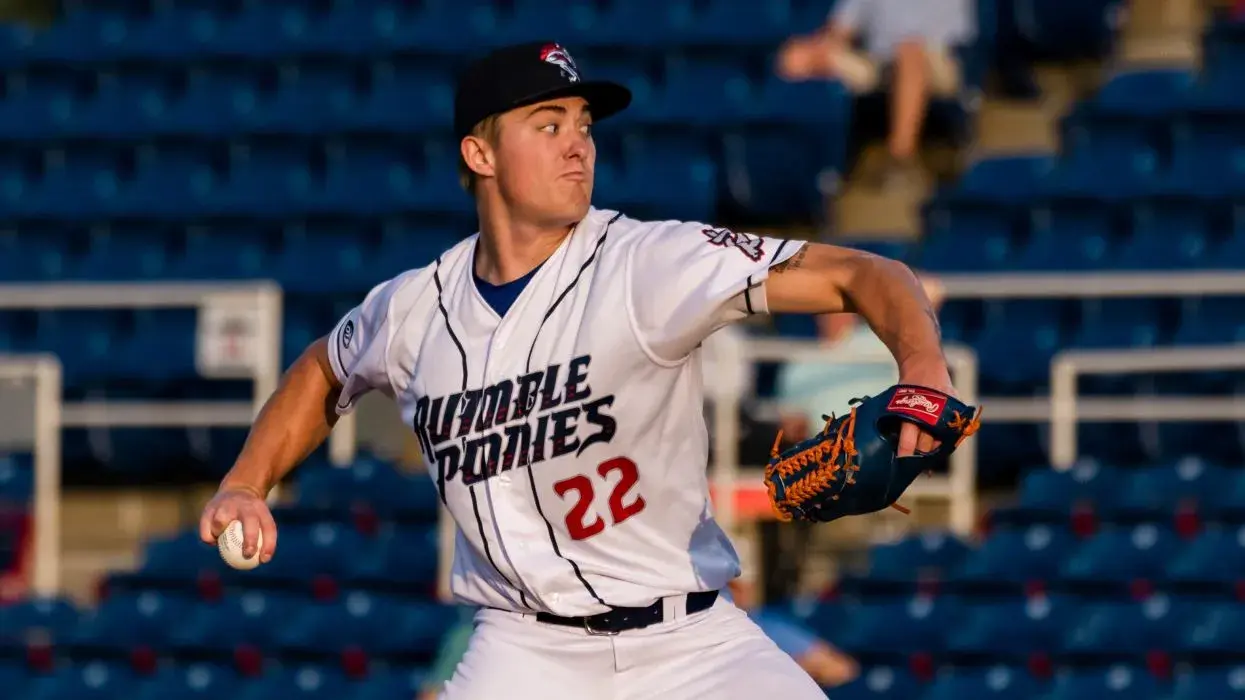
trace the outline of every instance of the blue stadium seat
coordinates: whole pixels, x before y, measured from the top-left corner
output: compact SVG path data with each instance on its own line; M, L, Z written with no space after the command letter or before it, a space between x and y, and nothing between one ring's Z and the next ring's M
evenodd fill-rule
M741 3L730 0L712 0L700 11L696 12L689 29L682 33L684 40L690 43L708 43L724 46L761 46L767 48L784 40L791 33L791 3L784 0L769 0L765 2Z
M311 28L317 19L314 14L316 4L307 0L277 0L273 2L249 0L243 0L236 12L218 14L219 23L217 32L212 41L212 50L225 55L256 57L277 56L303 53L316 48L311 41Z
M991 302L986 305L986 321L982 332L975 340L974 345L981 360L981 390L985 393L1032 392L1035 386L1042 387L1048 382L1050 362L1055 353L1064 343L1064 311L1059 304L1043 300L1010 300L1002 302Z
M124 650L144 646L156 648L165 646L179 624L193 607L194 601L186 597L154 591L118 593L102 602L98 607L83 617L80 624L73 634L71 644L83 650L104 649Z
M837 601L830 601L797 599L778 608L780 614L788 615L800 621L825 640L836 641L844 634L848 626L853 605Z
M22 697L31 678L24 664L8 660L0 662L0 687L5 688L7 693L12 697Z
M1190 199L1150 199L1132 208L1132 236L1120 249L1118 257L1114 256L1106 262L1113 268L1132 270L1157 270L1184 269L1205 266L1212 251L1213 243L1210 221L1213 211L1208 202Z
M1164 340L1164 333L1161 300L1139 298L1135 299L1087 299L1082 305L1083 312L1079 325L1068 347L1082 349L1113 349L1134 347L1138 348L1153 347ZM1083 377L1081 381L1083 385L1092 385L1108 393L1119 393L1136 381L1137 375L1120 375L1102 374Z
M1190 654L1204 654L1221 656L1240 649L1245 642L1245 606L1238 601L1230 604L1216 605L1207 605L1200 615L1192 619L1184 627L1179 642L1184 652Z
M400 133L418 133L446 129L452 124L453 98L452 82L448 74L414 61L404 61L388 59L371 64L369 72L370 88L351 117L355 126L375 130L384 130Z
M1035 653L1052 653L1057 651L1067 625L1077 617L1078 607L1074 599L1055 596L1038 595L1019 600L1009 600L998 602L988 600L972 605L963 624L949 633L947 649L952 654L973 659L994 658L1023 661Z
M870 563L866 580L878 582L906 582L929 576L941 577L955 569L972 551L964 542L953 535L942 531L928 531L902 539L898 542L870 547Z
M975 555L968 558L955 576L956 581L980 583L1008 583L1021 584L1035 580L1052 580L1060 575L1059 570L1068 553L1074 549L1075 542L1071 533L1061 528L1039 524L1021 528L1001 528L990 535Z
M197 531L188 530L175 536L151 539L145 545L141 564L136 572L136 578L157 583L175 583L190 584L203 574L222 571L224 567L217 550L201 541Z
M910 598L862 603L852 613L848 628L836 641L843 648L851 652L873 654L899 654L906 655L921 652L940 652L946 644L948 631L958 624L961 616L961 607L952 598L918 595Z
M67 129L77 136L114 138L142 138L161 129L162 119L166 107L170 80L168 76L156 70L140 69L126 71L104 70L96 75L94 92L74 113Z
M171 95L162 116L162 133L219 137L234 133L253 116L258 108L260 93L257 74L244 65L234 64L192 64L187 69L177 90Z
M1066 671L1057 675L1051 692L1046 697L1052 700L1106 700L1127 698L1131 700L1154 700L1161 697L1157 681L1145 669L1120 665L1101 670L1093 669Z
M106 216L117 212L120 205L121 186L116 170L116 155L105 148L81 147L72 148L52 147L44 151L40 176L25 182L16 190L5 189L2 194L9 199L6 203L14 215L61 220Z
M362 592L356 591L345 595L340 602L326 605L303 606L295 618L283 624L275 639L280 648L292 653L303 652L332 655L351 648L378 655L422 653L427 656L433 653L442 633L454 619L454 610L432 603L410 603Z
M365 505L386 514L434 521L439 504L435 485L424 471L402 472L393 464L364 453L347 469L324 464L308 465L299 471L297 482L300 506L330 509L348 510L359 505Z
M354 291L370 289L379 279L373 271L372 262L381 258L379 236L371 236L363 223L355 221L313 220L308 222L287 223L284 228L281 244L282 249L272 274L289 293L329 293L337 291Z
M36 347L43 351L56 354L61 360L66 384L76 385L80 382L98 380L108 377L111 373L110 361L120 348L119 322L123 312L71 309L60 311L42 311L38 313L36 333L34 341Z
M208 202L220 186L220 172L213 166L211 154L203 147L187 145L157 147L153 145L143 145L137 151L134 178L127 183L123 206L129 214L147 217L176 219L190 215L218 213Z
M84 664L59 668L49 675L36 677L27 684L26 697L32 700L113 700L134 695L137 685L133 674L128 667L110 664L99 661L91 661Z
M219 665L200 663L193 663L185 666L174 666L158 669L154 676L138 684L136 695L137 700L207 700L225 697L235 697L240 691L242 681L232 669Z
M430 670L424 667L394 668L381 672L371 673L367 678L360 681L361 684L355 696L355 700L389 700L402 697L414 697L424 689Z
M628 1L612 0L601 13L598 24L592 34L592 42L598 46L652 47L662 47L680 44L684 32L694 22L693 3L688 0L676 0L668 2L661 0L640 0Z
M93 281L124 281L137 279L154 280L164 277L169 264L164 231L144 230L141 225L116 230L110 225L99 225L91 227L89 247L84 256L77 261L67 276L77 279Z
M1178 643L1180 630L1187 624L1191 612L1196 612L1193 604L1181 604L1164 595L1155 595L1139 603L1099 603L1082 606L1077 616L1066 629L1062 647L1065 654L1096 657L1118 655L1140 656L1153 651L1170 651Z
M382 530L375 542L366 552L360 553L361 559L358 566L352 573L352 580L380 587L402 586L409 589L419 586L429 587L435 582L439 552L438 530L433 526L414 527L406 526L394 526Z
M352 697L352 684L339 672L331 668L313 665L306 665L297 667L283 669L275 673L267 674L257 682L244 684L239 694L233 696L235 700L269 700L273 698L288 698L292 700L340 700L341 698Z
M246 573L249 578L258 581L278 583L304 582L317 575L322 575L340 578L348 575L358 563L355 558L356 553L365 549L365 539L357 532L339 524L325 522L307 526L292 526L288 524L281 529L279 549L269 563Z
M331 143L328 149L328 168L322 204L329 212L357 214L375 214L401 209L401 204L413 197L413 190L417 187L420 174L415 155L403 149L395 149L392 144L377 142L363 142L343 143Z
M5 454L0 456L0 508L20 504L24 506L33 495L34 483L34 472L30 459L24 459L15 455ZM0 339L0 351L4 351L4 342Z
M348 63L324 61L312 62L284 61L277 66L275 85L263 94L257 109L247 124L249 130L268 133L287 134L314 134L337 131L352 123L359 107L351 67Z
M264 224L253 222L232 222L227 225L210 225L188 224L183 230L184 252L170 263L169 277L189 280L259 280L269 278L275 266L275 237Z
M0 606L0 647L42 641L51 642L64 641L71 635L79 620L79 612L71 602L63 599L43 598L30 598L20 602L10 603Z
M1169 700L1230 700L1245 694L1245 667L1237 666L1196 668L1177 673L1173 682L1173 690Z
M1041 688L1024 669L1004 666L997 666L986 669L952 670L939 675L925 693L920 696L923 700L960 700L971 698L986 700L990 698L1005 698L1009 700L1025 700L1039 697Z
M1241 193L1241 176L1245 171L1245 131L1236 115L1198 113L1177 120L1172 127L1173 151L1172 180L1183 191L1197 192L1206 197L1230 197Z
M1079 548L1061 567L1061 578L1070 582L1128 582L1134 580L1161 580L1168 565L1179 550L1180 543L1172 532L1150 523L1131 527L1111 527L1105 528Z
M851 682L833 689L835 700L902 700L919 696L922 686L905 668L883 665L864 667L857 678Z
M753 87L742 65L728 57L677 53L667 57L664 67L664 83L661 90L660 119L664 122L682 125L699 125L712 126L733 124L741 119L752 96Z
M1062 518L1074 507L1109 505L1112 499L1118 495L1122 478L1119 469L1100 464L1096 460L1086 459L1080 461L1067 470L1057 470L1045 467L1034 468L1026 473L1019 488L1019 501L1016 508L1048 517Z
M227 213L241 215L276 216L305 210L316 199L306 154L298 146L279 143L256 143L236 144L230 148L228 176L216 193L212 205Z
M1179 461L1174 464L1129 470L1127 478L1121 480L1120 491L1108 509L1115 515L1145 516L1166 515L1176 508L1205 506L1217 503L1220 495L1228 488L1231 473L1197 458L1190 457Z
M1174 342L1180 345L1208 345L1229 344L1245 340L1245 319L1241 318L1239 311L1245 299L1238 297L1223 297L1217 296L1198 299L1193 307L1182 316L1180 324L1175 333Z
M169 644L173 649L188 653L203 653L230 654L239 647L249 646L266 651L276 650L278 637L309 604L305 600L285 595L255 590L248 590L235 595L229 595L216 604L201 603L190 608L184 617L170 633Z
M1228 583L1245 579L1245 527L1214 526L1204 531L1181 551L1171 563L1167 576L1174 581L1191 583L1214 582Z
M5 71L3 75L4 99L0 101L0 132L10 139L44 139L64 136L76 105L75 75L70 72L15 68Z

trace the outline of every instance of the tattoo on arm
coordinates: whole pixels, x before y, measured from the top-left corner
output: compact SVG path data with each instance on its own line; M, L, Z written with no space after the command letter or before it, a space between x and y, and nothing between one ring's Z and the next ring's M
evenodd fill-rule
M770 270L771 274L780 274L787 271L797 269L802 266L808 250L809 245L805 244L790 258L774 266Z

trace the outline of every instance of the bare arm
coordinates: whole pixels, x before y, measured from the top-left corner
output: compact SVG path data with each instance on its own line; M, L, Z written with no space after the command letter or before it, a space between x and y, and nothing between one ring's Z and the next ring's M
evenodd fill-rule
M773 268L766 283L767 304L771 313L858 313L893 354L901 371L929 364L945 365L937 316L920 282L910 269L903 263L857 250L808 242L797 254Z
M265 404L252 427L241 453L222 483L221 490L246 490L262 498L286 475L327 439L338 417L335 408L341 386L330 367L327 351L327 339L321 338L310 345L284 375L276 391Z
M942 347L937 315L920 282L907 266L899 262L856 250L822 244L808 243L790 259L773 267L766 283L767 302L770 313L858 313L891 352L898 366L900 382L924 386L955 395ZM934 438L913 424L904 422L899 435L898 455L902 457L931 451L938 445Z

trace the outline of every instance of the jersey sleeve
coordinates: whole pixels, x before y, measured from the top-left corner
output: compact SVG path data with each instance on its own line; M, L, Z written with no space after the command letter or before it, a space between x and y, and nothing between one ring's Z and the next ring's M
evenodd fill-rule
M632 320L641 341L656 359L673 363L683 359L715 330L751 315L768 313L764 285L772 266L787 260L803 246L805 242L739 232L697 223L664 222L656 225L638 238L631 254L628 278Z
M330 367L343 387L337 406L338 414L345 414L352 411L360 397L373 390L381 391L392 398L394 394L388 368L388 349L390 337L393 295L398 282L394 279L374 287L360 304L345 314L330 333L328 340L328 352Z

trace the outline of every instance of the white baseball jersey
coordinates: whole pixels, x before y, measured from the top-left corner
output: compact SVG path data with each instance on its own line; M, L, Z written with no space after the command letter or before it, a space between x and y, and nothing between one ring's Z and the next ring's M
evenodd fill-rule
M483 300L474 281L473 262L478 234L460 242L427 267L409 271L374 288L331 332L329 357L343 386L338 412L349 413L360 395L376 389L397 400L403 419L417 435L441 497L458 526L451 590L460 602L521 612L544 611L567 616L597 614L615 606L645 606L664 596L722 588L739 573L739 560L728 538L714 521L708 491L708 447L698 346L714 329L767 309L763 285L770 267L798 252L801 242L738 233L697 223L635 221L612 211L593 209L533 276L503 317Z

